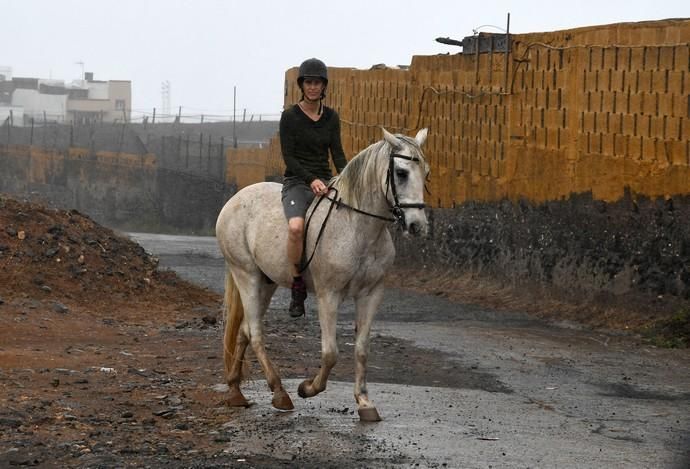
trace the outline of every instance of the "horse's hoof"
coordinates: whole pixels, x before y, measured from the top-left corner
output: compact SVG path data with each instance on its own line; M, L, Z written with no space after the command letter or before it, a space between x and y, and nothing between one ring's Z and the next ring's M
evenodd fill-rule
M375 407L369 407L365 408L358 408L358 412L360 419L360 421L365 422L378 422L382 420L377 411Z
M272 402L273 407L279 410L283 410L288 411L294 409L294 406L289 396L286 391L282 390L275 392L273 397Z
M228 399L225 401L227 405L234 407L246 407L244 408L250 407L250 404L239 390L232 390L231 388Z
M313 397L314 393L308 393L306 389L307 387L312 385L312 380L305 380L299 385L298 390L298 395L302 398L306 398Z

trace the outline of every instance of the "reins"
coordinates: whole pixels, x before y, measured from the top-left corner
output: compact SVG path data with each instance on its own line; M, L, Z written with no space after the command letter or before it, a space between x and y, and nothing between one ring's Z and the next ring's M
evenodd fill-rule
M327 223L334 207L338 208L343 207L360 214L390 222L397 222L398 218L387 217L362 210L347 204L338 198L338 190L332 186L327 189L335 192L335 198L328 195L321 196L312 210L309 215L306 222L303 239L303 254L306 250L307 234L312 217L323 200L329 200L331 203L318 233L313 250L307 261L300 265L299 274L303 272L307 269L313 258L324 231Z
M303 258L306 251L307 234L312 217L323 200L327 198L332 201L325 218L318 233L314 248L309 258L305 263L301 263L298 273L300 274L305 271L311 262L314 256L319 243L326 226L328 220L335 205L336 200L328 198L327 196L321 196L317 202L314 208L308 216L304 231L302 251L303 253ZM329 190L334 190L337 194L337 189L330 187Z
M321 226L315 242L314 248L307 261L301 264L299 270L299 274L303 273L311 263L328 221L334 207L344 207L357 213L385 221L397 223L404 227L405 225L405 215L403 209L408 208L413 208L424 209L427 205L423 203L400 203L396 189L394 169L395 171L394 158L400 158L415 162L419 164L421 159L417 156L408 156L395 153L389 154L389 167L387 172L386 185L386 198L390 187L394 201L394 205L389 208L394 217L388 217L376 214L359 209L348 204L339 199L338 191L335 187L329 186L328 192L335 191L335 197L331 197L327 194L320 197L307 219L304 231L303 240L303 258L306 251L307 235L309 227L312 217L323 200L326 199L331 201L328 211Z

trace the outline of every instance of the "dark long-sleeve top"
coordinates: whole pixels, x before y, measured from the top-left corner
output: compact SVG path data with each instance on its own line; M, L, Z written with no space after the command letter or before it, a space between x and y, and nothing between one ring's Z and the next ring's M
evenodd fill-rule
M292 177L297 176L309 184L317 178L327 180L331 178L332 174L329 164L329 151L336 169L339 174L347 163L342 146L340 132L340 120L336 111L331 108L324 106L321 116L318 121L314 121L303 112L299 105L294 105L282 113L279 128L282 155L286 166L285 177Z

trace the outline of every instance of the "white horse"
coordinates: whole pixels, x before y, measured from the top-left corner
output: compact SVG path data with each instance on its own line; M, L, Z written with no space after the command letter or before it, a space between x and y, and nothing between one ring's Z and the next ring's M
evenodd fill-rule
M368 396L366 381L366 365L373 317L383 297L385 272L393 263L395 250L388 228L391 221L398 221L405 231L414 234L426 233L427 223L423 200L426 179L429 169L421 149L427 135L427 129L420 130L415 138L392 134L382 128L384 139L368 147L351 160L339 176L332 180L329 198L312 203L310 226L305 244L305 253L315 254L303 276L309 292L316 293L321 331L322 356L320 369L314 378L303 381L297 390L300 397L312 397L325 390L329 374L337 360L336 325L338 307L346 296L353 297L356 309L355 380L354 393L360 419L364 421L377 421L381 418ZM225 301L224 363L229 390L228 404L232 406L249 406L240 389L244 355L247 345L251 345L273 393L273 407L283 410L293 410L293 404L265 350L262 324L264 314L278 285L289 287L292 281L286 249L288 229L281 202L281 185L276 183L257 183L241 190L226 203L217 220L216 236L226 262ZM325 222L322 236L317 236Z

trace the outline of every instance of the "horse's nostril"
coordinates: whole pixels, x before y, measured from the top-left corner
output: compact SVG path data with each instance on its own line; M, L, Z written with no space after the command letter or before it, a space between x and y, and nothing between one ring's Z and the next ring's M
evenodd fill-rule
M416 222L414 222L410 224L409 229L410 233L414 234L418 234L420 231L420 227L418 223Z

